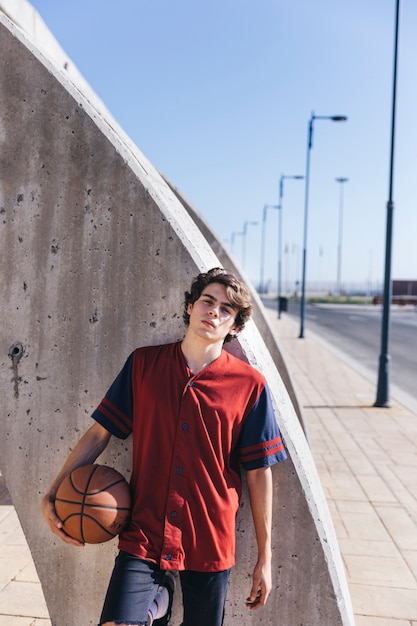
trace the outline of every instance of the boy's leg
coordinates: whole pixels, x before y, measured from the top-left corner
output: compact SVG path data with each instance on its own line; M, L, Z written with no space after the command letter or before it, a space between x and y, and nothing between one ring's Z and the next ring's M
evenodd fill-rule
M104 624L108 622L125 623L143 626L148 625L148 611L163 579L164 573L151 563L140 559L124 552L120 552L117 557L107 592L101 617L100 624Z
M174 593L176 585L175 576L172 572L169 571L164 573L164 577L156 595L149 609L148 618L148 624L156 626L169 626L171 614Z
M230 570L218 572L204 572L184 571L180 572L180 576L182 589L184 613L183 626L222 626L224 615L224 607L226 599L228 582Z

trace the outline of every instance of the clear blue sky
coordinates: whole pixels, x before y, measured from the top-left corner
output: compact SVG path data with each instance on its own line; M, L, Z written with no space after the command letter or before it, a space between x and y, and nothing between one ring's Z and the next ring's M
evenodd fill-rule
M335 177L348 177L343 189L342 283L380 283L383 279L389 167L395 0L250 0L175 0L70 0L32 0L34 5L58 41L125 131L152 163L184 193L222 240L230 242L232 232L241 232L245 221L258 221L259 225L247 227L245 271L255 283L260 277L262 211L265 204L277 204L279 176L305 173L308 120L313 110L318 115L344 114L350 119L344 124L318 119L314 125L314 144L311 156L307 282L336 282L340 189ZM401 0L394 193L393 278L417 278L417 2ZM283 281L292 285L299 274L303 235L304 181L284 181L283 222ZM276 281L278 210L267 211L265 278ZM236 236L233 252L238 262L242 264L242 237Z

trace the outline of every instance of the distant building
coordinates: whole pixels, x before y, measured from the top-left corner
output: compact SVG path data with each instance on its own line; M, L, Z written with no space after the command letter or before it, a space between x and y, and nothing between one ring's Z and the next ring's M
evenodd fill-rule
M392 291L393 296L417 296L417 280L393 280Z
M417 280L392 280L392 297L391 304L402 304L404 305L409 304L417 305ZM374 304L379 304L383 302L383 294L376 295L373 300Z

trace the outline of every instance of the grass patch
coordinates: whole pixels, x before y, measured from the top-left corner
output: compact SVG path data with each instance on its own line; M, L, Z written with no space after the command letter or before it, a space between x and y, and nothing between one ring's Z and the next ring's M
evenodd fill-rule
M368 296L350 296L346 295L338 296L332 296L307 296L306 299L309 303L326 304L345 304L366 305L373 304L373 298ZM299 298L290 298L293 300L299 300Z

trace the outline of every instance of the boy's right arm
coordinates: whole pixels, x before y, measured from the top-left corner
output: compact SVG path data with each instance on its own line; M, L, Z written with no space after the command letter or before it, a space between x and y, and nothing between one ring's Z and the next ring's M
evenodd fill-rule
M47 523L51 531L67 543L79 546L85 545L81 542L72 538L64 532L61 520L57 517L55 509L55 498L58 487L64 478L68 475L75 469L81 466L93 463L106 447L112 434L96 422L90 427L79 441L68 457L65 463L42 500L41 509Z

